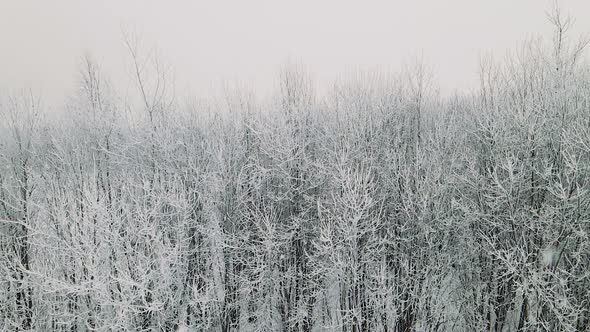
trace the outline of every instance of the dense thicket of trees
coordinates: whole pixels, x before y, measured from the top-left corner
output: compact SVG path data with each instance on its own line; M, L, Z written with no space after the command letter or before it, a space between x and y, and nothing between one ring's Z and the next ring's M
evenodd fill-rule
M91 58L87 58L81 71L79 92L71 98L64 117L56 120L42 110L42 104L32 93L3 98L1 109L0 172L0 331L448 331L589 331L590 318L590 74L582 56L586 41L576 42L566 35L570 22L556 12L550 17L556 31L550 43L533 40L502 62L482 60L478 94L441 98L422 61L395 75L373 74L359 75L338 83L324 97L315 94L310 76L301 66L287 66L280 75L278 94L271 100L260 100L244 89L228 92L222 101L184 103L175 98L162 63L144 60L134 39L127 39L142 106L122 102Z

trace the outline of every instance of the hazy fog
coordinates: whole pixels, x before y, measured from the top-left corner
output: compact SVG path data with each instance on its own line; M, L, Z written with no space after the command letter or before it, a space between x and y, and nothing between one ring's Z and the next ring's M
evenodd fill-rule
M550 32L544 12L550 6L548 1L528 0L471 1L467 0L436 1L432 0L410 1L269 1L265 0L243 1L80 1L76 0L32 1L0 0L0 90L30 87L42 93L47 102L61 101L75 81L81 57L86 51L93 55L117 84L124 85L127 56L122 40L122 29L134 29L143 37L145 48L157 46L162 57L175 66L178 90L196 94L207 94L210 88L224 82L237 80L253 84L256 89L262 91L272 86L278 67L288 61L296 61L309 66L320 87L343 73L377 67L396 68L416 54L423 53L427 63L432 66L443 91L470 88L474 82L478 58L481 53L491 53L500 57L528 37ZM583 0L566 0L561 2L563 9L578 18L575 27L577 31L590 31L590 22L582 19L585 13L590 13L590 2Z

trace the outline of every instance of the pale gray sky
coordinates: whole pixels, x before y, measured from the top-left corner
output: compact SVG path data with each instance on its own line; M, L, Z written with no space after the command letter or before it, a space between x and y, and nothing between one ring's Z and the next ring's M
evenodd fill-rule
M121 81L128 55L123 45L121 27L135 26L148 46L157 45L161 55L175 67L178 86L202 95L213 84L236 80L250 83L263 90L271 86L281 65L290 60L307 65L320 85L331 81L340 74L379 67L396 68L416 54L423 53L443 90L468 89L475 84L478 59L481 53L491 53L501 57L529 36L550 32L545 13L550 7L550 2L542 0L440 0L389 1L303 0L292 1L268 0L230 1L226 0L204 1L172 0L165 1L133 0L0 0L0 91L29 87L41 92L47 100L55 101L70 93L83 54L88 51L100 62L103 68L117 83ZM576 19L576 32L590 31L590 0L562 0L562 8Z

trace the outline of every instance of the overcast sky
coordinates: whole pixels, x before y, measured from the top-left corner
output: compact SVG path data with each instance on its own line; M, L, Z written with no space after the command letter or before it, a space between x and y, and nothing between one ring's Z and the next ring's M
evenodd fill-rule
M479 55L490 52L500 58L528 37L550 32L545 13L550 7L550 2L541 0L441 0L387 1L303 0L291 1L269 0L230 1L222 0L209 1L69 0L0 0L0 92L29 87L41 92L48 101L56 102L72 91L82 56L86 53L92 54L117 84L123 81L128 55L123 45L122 28L134 27L144 39L146 47L157 45L163 58L174 65L178 88L203 95L213 85L236 80L252 84L262 91L271 86L281 65L289 61L305 64L312 70L319 85L325 84L345 73L382 67L395 69L415 55L423 53L443 91L464 90L474 86ZM576 19L576 32L590 32L590 0L562 0L562 8Z

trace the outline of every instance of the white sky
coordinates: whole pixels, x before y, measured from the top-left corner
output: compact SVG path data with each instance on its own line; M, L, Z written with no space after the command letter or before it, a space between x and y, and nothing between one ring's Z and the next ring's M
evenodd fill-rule
M388 1L306 0L289 1L271 0L230 1L146 0L0 0L0 92L29 87L40 92L49 103L58 101L71 92L83 54L87 52L93 55L116 84L123 83L129 58L123 44L122 27L134 26L145 41L146 46L157 46L163 58L174 66L180 90L202 95L213 85L237 80L251 84L258 91L271 87L281 66L289 61L308 65L319 85L326 84L340 75L355 71L382 67L396 69L416 54L423 53L443 91L470 89L475 85L479 54L491 53L500 58L528 37L540 34L547 36L550 29L545 13L550 7L550 2L542 0L392 0ZM590 32L590 0L561 0L562 9L576 18L575 32Z

